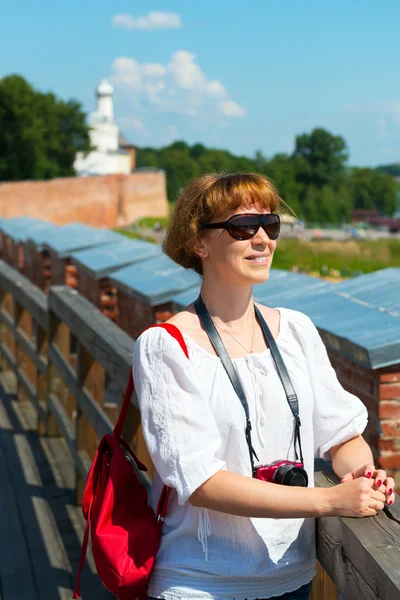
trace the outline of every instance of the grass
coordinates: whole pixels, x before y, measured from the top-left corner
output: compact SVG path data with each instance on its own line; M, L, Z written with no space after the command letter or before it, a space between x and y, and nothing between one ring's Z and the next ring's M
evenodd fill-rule
M361 272L365 273L389 267L400 267L400 240L378 240L374 241L356 240L341 241L327 240L316 240L311 242L299 239L280 239L275 253L273 267L289 270L295 266L301 271L319 273L333 269L338 271L345 276L351 276Z
M121 229L116 228L112 230L114 231L132 239L137 239L146 241L152 243L158 243L157 240L152 237L143 235L138 232L132 231L133 230Z

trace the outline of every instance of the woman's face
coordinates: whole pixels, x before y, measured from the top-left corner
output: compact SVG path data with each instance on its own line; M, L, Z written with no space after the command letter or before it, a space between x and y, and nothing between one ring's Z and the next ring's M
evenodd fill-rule
M237 240L231 237L226 229L208 230L202 240L204 248L201 253L207 257L202 260L204 279L210 274L216 275L224 280L239 284L255 284L265 282L268 278L273 256L276 246L276 241L270 239L261 226L255 236L249 240ZM258 204L239 207L236 211L229 211L220 217L213 219L214 222L224 221L235 214L251 213L266 214L272 212Z

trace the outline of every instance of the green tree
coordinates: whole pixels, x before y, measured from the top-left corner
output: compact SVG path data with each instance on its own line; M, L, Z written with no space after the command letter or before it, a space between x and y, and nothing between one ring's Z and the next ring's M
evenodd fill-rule
M11 75L0 80L0 181L35 179L49 179L53 177L75 175L73 165L77 151L87 152L90 150L89 129L85 122L85 114L81 109L80 104L72 100L66 102L58 99L51 93L45 94L37 91L19 75Z
M270 178L275 184L281 197L298 217L304 217L304 211L300 199L303 189L303 184L296 179L296 161L284 153L277 154L268 161L264 161L263 169L258 169Z
M400 163L396 163L392 164L384 165L377 166L375 170L379 172L385 173L392 176L393 177L400 177Z
M296 137L293 158L296 159L296 168L297 170L296 179L306 186L312 185L318 187L329 185L336 190L343 181L345 174L345 164L348 158L348 153L345 140L340 136L336 136L321 128L316 128L309 134L303 134Z
M396 209L397 201L397 189L396 182L390 175L368 168L353 168L348 183L349 194L351 199L352 205L355 209L377 209L381 214L385 215L392 216Z
M311 185L307 187L304 197L303 207L304 215L306 221L313 223L319 222L321 213L319 205L320 199L320 190L316 187Z

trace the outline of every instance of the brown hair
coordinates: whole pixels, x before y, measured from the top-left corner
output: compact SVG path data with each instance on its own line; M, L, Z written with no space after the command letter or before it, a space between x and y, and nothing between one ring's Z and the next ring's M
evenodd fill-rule
M227 211L234 211L243 206L253 205L257 203L274 213L278 210L282 201L273 183L265 176L255 173L235 173L231 174L212 174L203 176L194 180L186 187L177 200L169 222L163 244L163 249L166 255L183 267L193 269L198 273L202 275L202 263L200 258L194 250L204 233L201 228L201 224L221 216Z

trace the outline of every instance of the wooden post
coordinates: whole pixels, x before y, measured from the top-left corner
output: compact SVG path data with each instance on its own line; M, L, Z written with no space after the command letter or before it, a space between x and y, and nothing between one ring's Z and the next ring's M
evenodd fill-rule
M6 350L8 350L11 357L15 359L16 351L16 344L14 335L6 323L3 326L3 337L2 341L4 345ZM1 301L1 310L5 312L5 316L9 317L11 323L15 324L14 315L14 303L12 294L10 292L4 291ZM8 361L6 359L2 353L1 360L1 366L3 371L7 371L11 369Z
M16 341L15 344L16 368L17 380L17 400L20 402L31 402L31 399L25 391L18 378L18 372L25 376L35 389L36 387L36 369L34 364L24 350L23 346ZM16 330L26 337L28 341L32 342L33 332L32 318L29 312L24 307L14 300L14 318Z
M37 383L37 395L38 405L45 411L47 400L47 376L37 367L36 377ZM36 349L37 355L47 361L48 349L48 339L47 332L36 323ZM46 434L46 420L41 419L41 411L39 411L38 416L37 428L40 436Z
M70 347L69 330L67 326L58 319L54 313L49 312L49 342L54 344L66 360L68 360ZM63 405L65 404L65 394L68 390L59 374L57 372L53 364L49 360L48 369L48 394L53 394L58 397ZM46 434L51 437L54 436L60 436L61 432L49 407L47 410Z
M78 386L89 394L98 405L103 406L104 402L104 392L105 372L99 363L95 360L81 343L78 343L77 352L77 378ZM84 451L93 460L99 441L99 439L93 427L78 405L77 409L75 425L76 439L76 449L77 453ZM76 502L80 505L82 499L84 484L77 469L76 470Z
M322 566L318 561L317 566L315 577L314 577L310 596L310 600L338 600L339 596L338 590L334 583L329 576Z

